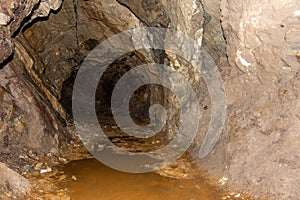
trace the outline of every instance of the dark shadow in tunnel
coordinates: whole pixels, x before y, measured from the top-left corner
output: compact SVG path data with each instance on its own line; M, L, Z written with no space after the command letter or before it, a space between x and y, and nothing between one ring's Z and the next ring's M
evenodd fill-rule
M117 83L121 77L134 67L138 65L144 64L138 57L133 54L135 53L128 53L130 54L121 57L111 64L104 72L102 76L99 81L96 92L95 97L95 106L98 117L113 117L111 110L111 100L113 91ZM129 106L130 114L133 119L137 124L146 122L149 122L150 120L148 111L150 106L150 85L144 85L136 90L131 97ZM79 68L73 70L70 76L64 83L62 87L61 92L60 103L62 104L71 120L72 118L72 95L73 87L76 77ZM92 50L94 46L98 44L90 40L88 44Z
M72 98L73 88L76 77L78 70L79 69L72 71L71 75L64 83L61 90L61 96L59 101L62 105L66 111L70 118L71 119L73 118L72 111Z
M98 117L104 116L113 117L111 109L111 100L113 91L120 78L133 68L139 65L144 64L134 53L131 53L118 59L109 66L105 71L100 79L97 89L96 94L96 111ZM144 85L136 90L131 96L129 107L130 114L133 120L138 124L148 122L150 121L148 112L150 105L150 85ZM133 81L138 81L139 77ZM121 101L123 99L118 99Z
M146 64L144 60L142 60L140 54L138 57L133 51L119 58L108 66L100 78L95 95L95 108L98 121L106 136L111 142L120 147L125 148L130 152L135 152L139 151L146 152L156 150L167 144L171 141L172 136L168 135L166 129L164 128L154 136L147 138L137 138L122 131L114 119L111 107L111 103L112 95L116 85L120 79L122 77L129 71L135 67ZM132 120L141 127L149 125L154 125L149 116L150 105L155 104L161 104L163 107L164 99L156 97L164 94L164 92L171 93L172 92L160 85L154 84L146 84L136 89L131 96L129 103L129 113ZM72 120L72 95L73 87L78 69L72 71L72 75L65 81L62 87L60 102L61 103ZM138 81L142 81L141 74L134 74L133 82ZM94 41L90 41L91 50L95 44ZM116 101L123 101L125 100L120 98ZM127 88L130 84L129 85L125 84L124 87ZM128 116L127 114L125 122ZM122 103L118 105L123 105Z

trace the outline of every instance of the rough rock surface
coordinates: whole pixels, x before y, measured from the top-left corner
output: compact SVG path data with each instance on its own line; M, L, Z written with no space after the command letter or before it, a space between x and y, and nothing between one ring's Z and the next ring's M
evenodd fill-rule
M65 0L61 9L57 14L51 15L47 21L43 21L33 24L31 28L25 31L23 35L18 40L21 44L33 58L35 65L27 71L33 79L41 84L51 103L54 108L63 118L67 118L65 111L58 102L61 98L61 96L71 98L70 94L64 94L67 89L62 90L65 81L72 76L82 61L92 49L96 47L100 42L117 33L137 26L140 22L135 18L133 14L124 7L113 1L102 1L96 0L84 2L80 1L78 3L77 12L74 11L74 5L72 0ZM118 13L124 13L121 15Z
M135 1L123 0L114 1L104 0L79 1L76 9L73 0L66 0L59 12L50 16L47 20L35 23L18 36L16 42L10 38L19 34L19 29L36 17L47 16L51 10L57 10L62 1L8 1L0 0L0 63L9 58L15 47L15 58L1 70L0 78L1 82L0 97L2 114L0 119L1 127L0 135L2 139L1 156L2 162L17 163L17 155L9 152L26 152L31 147L46 153L57 147L64 138L64 129L53 110L66 120L65 108L61 104L60 99L65 97L62 92L71 90L72 82L67 89L63 89L65 81L71 77L84 57L100 42L119 32L140 26L151 26L171 28L186 34L197 41L212 55L223 76L227 95L228 117L222 137L213 152L206 158L199 161L199 165L218 176L227 177L230 184L240 188L253 191L259 195L275 199L297 199L300 194L299 162L300 104L299 100L300 88L299 66L300 48L299 38L300 6L298 0L258 0L248 1L226 0L187 0L181 1L159 0L150 1L142 0ZM168 52L157 51L145 52L139 58L168 64L186 77L201 97L201 104L203 116L198 138L191 152L196 151L201 141L209 121L210 101L204 84L182 59ZM176 121L169 121L168 124L171 128L176 126ZM109 77L122 74L113 70ZM173 82L174 85L180 86L179 82ZM172 98L170 104L175 104ZM170 112L177 113L175 109Z
M0 150L1 158L1 162L7 163L11 167L15 169L23 167L26 163L21 157L27 155L30 150L40 153L48 154L50 152L58 154L61 142L66 141L67 136L65 127L63 125L58 119L54 111L47 102L47 99L40 94L35 86L27 80L27 77L22 77L21 75L24 71L22 61L18 60L14 60L13 62L1 70L0 78L1 84L0 94L1 106L1 116L0 120L1 126L0 136L1 140Z
M225 62L226 63L227 62L226 55L226 43L220 21L221 13L221 9L220 0L201 0L204 12L204 28L203 33L204 31L203 40L203 46L210 54L213 58L216 63L216 64L221 65Z
M298 159L299 151L297 140L299 129L299 59L299 22L299 1L258 1L244 2L227 0L210 2L203 1L198 11L203 13L197 16L198 21L194 25L195 20L189 20L193 13L193 9L198 1L172 2L172 6L166 1L157 2L156 6L150 5L146 9L148 13L143 8L145 1L132 2L118 0L129 8L140 19L148 25L171 27L181 31L200 42L204 39L204 46L212 55L217 63L223 62L225 55L225 44L219 19L222 14L222 26L227 44L226 51L230 66L219 65L225 81L228 106L228 118L223 135L215 151L208 157L200 162L202 166L220 176L228 177L231 184L244 189L249 189L260 195L278 199L296 199L299 195L297 189L300 183L297 177L299 163ZM167 53L171 65L189 79L192 84L197 83L193 73L189 73L186 66L182 60ZM200 19L204 14L204 30ZM177 69L174 63L181 63ZM206 123L210 118L203 118ZM201 137L198 137L198 142L201 143ZM196 31L201 34L195 36ZM177 124L172 122L173 128ZM154 20L165 19L159 22Z
M15 1L11 1L1 0L0 3L0 39L1 43L0 50L1 48L0 55L0 64L11 56L13 52L14 44L12 37L16 35L25 24L30 22L34 19L38 17L44 17L48 16L49 12L52 10L56 10L60 7L62 0L34 0L26 1L28 0L23 1L19 0Z
M5 164L1 163L0 164L0 172L1 170L0 177L0 198L4 200L7 199L13 199L13 196L17 195L21 196L26 194L30 191L31 187L29 181L14 171L8 168ZM3 194L5 193L6 195Z
M227 44L227 52L230 68L222 67L225 79L228 108L228 119L222 140L212 154L201 162L204 166L222 176L228 177L230 182L235 184L243 189L248 189L272 199L298 199L300 181L299 176L299 136L300 129L299 122L300 104L299 100L300 84L299 70L300 64L296 56L300 49L299 43L300 39L299 29L300 21L299 10L300 6L299 1L277 1L273 0L259 1L246 1L222 0L221 6L222 12L222 24Z
M66 129L51 107L45 95L29 77L25 69L31 68L34 63L30 56L21 45L15 44L15 36L18 35L25 24L31 22L34 18L47 16L52 9L57 9L61 6L61 1L23 1L19 1L0 1L0 63L1 67L0 72L0 122L1 126L0 133L0 162L4 163L9 167L20 173L22 172L24 166L37 161L31 160L26 156L31 152L35 152L38 155L45 155L49 153L59 156L59 150L63 142L67 141L69 137ZM15 172L9 169L3 164L1 164L0 176L1 194L1 199L12 198L16 195L18 196L22 193L27 192L30 187L30 183Z

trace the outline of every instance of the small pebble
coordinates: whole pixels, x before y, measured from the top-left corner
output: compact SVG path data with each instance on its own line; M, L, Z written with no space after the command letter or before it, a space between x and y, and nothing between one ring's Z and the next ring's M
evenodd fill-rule
M48 157L52 157L53 156L52 153L48 153L47 156Z
M34 168L34 170L39 171L42 169L44 164L42 163L37 163Z
M45 168L47 169L41 169L40 172L41 174L51 172L53 170L49 167Z
M242 195L239 194L236 194L234 197L238 198Z
M75 175L72 175L71 179L72 177L72 180L76 181L77 179Z
M67 163L67 159L59 157L59 161L63 163Z

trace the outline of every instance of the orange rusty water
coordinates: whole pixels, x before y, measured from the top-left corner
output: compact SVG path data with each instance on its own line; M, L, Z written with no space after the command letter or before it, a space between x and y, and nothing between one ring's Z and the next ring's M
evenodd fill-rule
M95 159L89 159L80 161L72 162L67 165L65 169L66 176L73 176L74 181L68 182L68 186L71 191L71 198L75 200L211 200L224 199L225 192L209 185L200 180L185 180L173 179L160 176L154 173L140 174L132 174L120 172L105 166Z

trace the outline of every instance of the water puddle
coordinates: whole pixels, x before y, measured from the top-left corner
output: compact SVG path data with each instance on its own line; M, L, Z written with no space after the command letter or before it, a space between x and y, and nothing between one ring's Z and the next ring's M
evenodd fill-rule
M89 160L84 160L72 162L66 165L64 171L68 177L73 177L74 180L67 182L67 186L70 190L71 199L78 200L206 200L229 199L243 199L241 198L236 198L226 195L225 191L211 186L201 180L196 179L190 180L182 180L169 178L160 176L155 173L137 174L124 173L105 166L95 159L87 159Z

